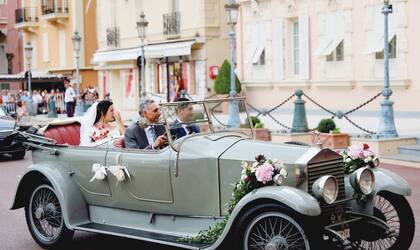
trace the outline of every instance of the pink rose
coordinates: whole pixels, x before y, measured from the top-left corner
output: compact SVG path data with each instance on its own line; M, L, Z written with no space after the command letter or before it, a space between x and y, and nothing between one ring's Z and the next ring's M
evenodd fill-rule
M268 163L264 163L263 165L257 168L256 172L256 176L257 180L265 184L273 179L274 169L272 165Z
M373 157L374 156L374 152L372 150L368 149L366 149L365 151L364 149L363 155L364 153L364 157L372 156Z

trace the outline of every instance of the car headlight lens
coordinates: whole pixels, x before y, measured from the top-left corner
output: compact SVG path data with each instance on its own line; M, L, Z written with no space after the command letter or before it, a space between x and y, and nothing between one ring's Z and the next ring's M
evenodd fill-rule
M332 204L337 199L338 193L338 182L336 178L335 177L330 175L326 175L316 180L312 186L312 190L314 194L317 198L322 199L328 204Z
M375 184L375 176L372 170L368 167L364 167L357 170L350 176L350 183L354 189L355 189L359 192L365 195L367 195L371 194L374 188Z

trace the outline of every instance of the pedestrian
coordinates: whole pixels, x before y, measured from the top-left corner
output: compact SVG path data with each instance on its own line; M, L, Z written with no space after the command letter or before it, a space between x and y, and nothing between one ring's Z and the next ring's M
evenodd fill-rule
M75 102L77 97L75 92L72 86L72 84L67 81L65 83L65 88L66 88L64 101L65 101L67 117L72 117L74 116Z
M93 105L98 99L98 94L96 90L96 89L91 86L88 86L87 90L86 88L82 95L82 99L84 104L83 106L84 108L84 112L86 112L89 107Z

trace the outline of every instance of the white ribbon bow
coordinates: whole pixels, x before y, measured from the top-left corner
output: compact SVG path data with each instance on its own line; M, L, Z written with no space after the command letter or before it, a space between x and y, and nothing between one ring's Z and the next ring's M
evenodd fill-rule
M106 168L106 167L98 163L94 163L92 166L92 172L94 172L94 174L91 180L89 181L91 182L96 179L97 180L104 180L106 175L107 175Z
M116 187L117 185L118 187L118 183L125 180L125 176L126 174L129 180L131 177L128 170L125 166L117 165L115 165L113 166L108 167L108 170L116 177L117 181Z

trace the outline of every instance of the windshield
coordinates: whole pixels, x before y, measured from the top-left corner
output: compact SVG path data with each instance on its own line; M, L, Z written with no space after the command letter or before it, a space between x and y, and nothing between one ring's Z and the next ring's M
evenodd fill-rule
M248 125L250 124L247 110L245 104L245 98L225 98L221 99L210 99L202 101L190 101L166 103L161 104L162 106L162 113L167 129L171 135L172 139L171 141L175 142L182 137L192 134L207 133L214 133L222 131L240 132L245 134L250 137L253 137L253 129ZM240 122L239 127L232 126L230 121L229 108L231 104L236 105L239 111L239 116Z
M0 106L0 117L3 117L7 115L5 109L4 111L3 107Z

